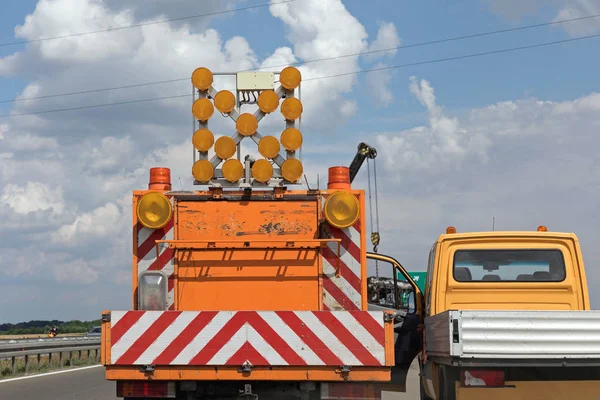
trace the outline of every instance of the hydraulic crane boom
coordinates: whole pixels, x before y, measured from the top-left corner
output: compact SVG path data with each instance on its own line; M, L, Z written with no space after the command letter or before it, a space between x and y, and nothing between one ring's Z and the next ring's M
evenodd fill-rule
M367 158L371 159L375 159L377 155L376 149L363 142L358 145L358 149L357 153L349 167L350 177L350 182L352 182L362 166L362 165Z

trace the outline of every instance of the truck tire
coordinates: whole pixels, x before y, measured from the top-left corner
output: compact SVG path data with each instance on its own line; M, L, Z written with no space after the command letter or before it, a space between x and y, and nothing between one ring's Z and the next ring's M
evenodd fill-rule
M451 367L444 365L440 365L439 370L439 384L440 398L437 400L456 400L456 390L455 386L457 373L455 369Z

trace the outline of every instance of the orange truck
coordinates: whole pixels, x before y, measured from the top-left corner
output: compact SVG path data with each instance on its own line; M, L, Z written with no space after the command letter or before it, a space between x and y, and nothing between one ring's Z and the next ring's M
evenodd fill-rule
M132 399L151 398L200 399L380 399L382 391L403 391L409 366L420 349L419 323L423 300L417 285L393 258L367 251L366 193L350 185L364 161L375 157L375 150L362 142L350 167L330 167L327 190L302 188L301 131L300 71L289 66L279 73L265 72L218 74L201 67L192 73L194 130L192 141L194 153L192 172L198 190L173 191L169 168L151 168L148 190L133 191L133 220L132 309L102 312L102 361L107 379L116 382L117 397ZM286 124L279 138L260 134L257 125L266 115L280 111ZM216 140L208 126L215 109L235 122L235 131ZM399 307L399 276L414 289L412 311ZM390 265L394 275L388 279L368 277L367 260ZM237 82L235 91L215 90L215 78L232 74ZM256 144L261 158L240 155L242 140ZM256 111L242 113L241 108L254 106ZM378 234L372 232L372 243L378 245Z

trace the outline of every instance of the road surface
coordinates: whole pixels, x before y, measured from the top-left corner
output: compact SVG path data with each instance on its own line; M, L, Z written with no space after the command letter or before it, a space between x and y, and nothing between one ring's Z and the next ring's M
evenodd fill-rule
M58 400L116 400L116 392L115 383L106 381L104 377L104 371L101 366L87 369L67 372L57 374L4 382L0 381L0 399L39 400L45 399ZM392 393L384 393L383 400L419 400L418 385L418 369L414 364L409 373L407 393L398 394Z

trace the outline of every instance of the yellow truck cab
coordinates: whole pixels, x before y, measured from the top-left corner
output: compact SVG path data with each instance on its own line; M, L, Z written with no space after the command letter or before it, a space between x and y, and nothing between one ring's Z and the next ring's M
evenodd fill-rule
M533 232L485 232L457 233L455 227L449 227L432 246L429 254L425 292L423 347L419 357L421 399L536 399L597 398L600 384L600 312L591 311L583 260L577 235L570 233L549 232L543 225Z

